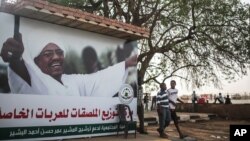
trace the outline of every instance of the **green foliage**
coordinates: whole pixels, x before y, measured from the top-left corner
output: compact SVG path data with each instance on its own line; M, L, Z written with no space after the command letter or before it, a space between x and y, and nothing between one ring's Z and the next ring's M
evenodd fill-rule
M73 0L60 0L60 4L71 6L87 11L93 12L106 17L117 19L139 26L143 26L149 28L150 32L150 38L140 41L139 47L140 53L138 59L139 69L139 73L147 87L152 86L156 89L157 83L163 82L169 78L180 78L186 81L188 86L197 87L211 84L220 87L220 80L224 79L230 81L234 80L240 76L245 75L250 65L250 22L250 9L249 5L242 4L239 0L154 0L86 0L79 1ZM58 3L59 0L50 0Z
M220 86L220 80L225 79L230 81L239 76L245 75L246 71L249 67L249 16L249 5L243 5L237 0L220 1L212 0L204 0L200 1L176 1L167 6L168 9L162 11L160 18L157 22L161 24L148 25L155 28L152 29L153 39L149 40L153 44L150 51L141 52L142 60L147 58L148 54L153 54L158 53L160 63L147 66L145 81L152 79L159 82L165 81L168 78L174 78L179 77L186 81L189 86L200 87L204 85L212 84L218 87ZM150 71L152 69L157 69L161 70L160 72ZM154 64L151 61L150 64Z

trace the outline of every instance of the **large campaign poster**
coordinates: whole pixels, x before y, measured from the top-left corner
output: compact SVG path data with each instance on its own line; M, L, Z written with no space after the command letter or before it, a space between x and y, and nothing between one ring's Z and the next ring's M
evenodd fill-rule
M135 58L137 53L137 46L136 41L128 41L121 39L54 24L44 22L0 12L0 47L1 51L0 66L0 140L25 139L23 140L59 139L98 136L116 134L117 130L118 115L116 106L120 103L129 105L133 113L133 119L137 120L136 109L137 75ZM20 56L20 48L23 49ZM120 130L125 127L121 126Z

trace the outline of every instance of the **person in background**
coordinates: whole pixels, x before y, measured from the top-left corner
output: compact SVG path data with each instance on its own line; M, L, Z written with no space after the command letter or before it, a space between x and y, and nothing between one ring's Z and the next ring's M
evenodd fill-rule
M137 113L139 120L139 125L138 132L142 134L147 134L149 133L145 131L144 124L144 108L142 100L143 98L142 99L143 95L143 87L141 85L141 78L138 73L138 87L137 102Z
M204 97L200 97L197 102L197 104L205 104L206 102L205 98Z
M151 112L154 108L155 110L156 104L156 96L153 96L152 101L151 108Z
M217 95L215 93L213 96L214 101L217 97Z
M192 101L193 111L191 112L197 112L196 108L197 110L197 96L195 91L193 91L191 99Z
M169 108L169 97L168 99L169 94L167 90L166 84L165 83L161 83L160 86L160 90L157 95L156 99L157 103L157 111L159 119L159 128L157 130L159 133L161 138L168 138L167 134L164 132L165 128L169 126L171 119L171 114Z
M99 62L97 54L94 48L90 46L85 47L82 51L82 61L87 74L93 73L103 69L103 67L102 67L100 62Z
M225 104L232 104L231 99L228 94L225 100Z
M171 80L170 84L171 86L171 88L167 90L169 93L169 103L171 115L171 117L174 122L176 128L179 134L180 139L181 139L187 136L185 134L184 136L180 130L178 123L178 118L176 112L176 104L178 100L181 103L185 103L179 99L178 96L178 89L175 88L176 84L176 81L175 80Z
M214 105L217 101L218 100L220 104L224 104L224 99L221 93L219 93L219 96L215 98Z
M124 44L122 44L124 45L120 47L120 46L117 48L116 53L117 62L122 62L124 59L129 57L133 51L136 43L135 41L127 40L126 40Z
M149 99L147 92L146 95L144 97L145 111L148 111L148 107Z

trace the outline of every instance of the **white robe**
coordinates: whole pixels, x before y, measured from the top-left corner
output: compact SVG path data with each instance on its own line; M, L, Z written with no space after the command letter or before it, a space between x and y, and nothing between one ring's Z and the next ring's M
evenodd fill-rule
M18 75L9 67L8 69L9 85L10 85L11 93L20 94L33 94L52 95L75 96L94 96L107 97L111 97L118 92L125 79L127 75L125 68L125 62L122 62L95 73L89 74L73 74L69 75L63 74L62 77L62 81L63 85L50 76L41 72L41 70L36 66L32 65L32 63L24 62L27 68L31 79L31 86Z

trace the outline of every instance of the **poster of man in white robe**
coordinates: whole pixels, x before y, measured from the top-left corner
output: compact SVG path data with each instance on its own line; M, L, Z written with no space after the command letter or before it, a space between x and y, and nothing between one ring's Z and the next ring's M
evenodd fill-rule
M136 41L128 41L121 39L62 26L26 18L20 16L18 40L23 46L24 50L18 61L24 62L24 66L29 77L28 81L21 76L18 69L10 67L13 60L9 59L14 56L16 52L7 51L7 59L3 56L4 49L16 43L7 40L15 40L13 37L14 33L15 21L14 15L4 13L0 12L0 22L1 26L0 33L1 55L0 60L1 78L0 93L0 130L1 134L0 139L13 139L48 138L59 139L66 138L115 134L117 121L118 121L116 105L121 102L118 97L118 92L124 84L129 84L134 89L134 98L129 104L133 112L133 118L136 118L136 88L137 84L136 63L137 46ZM47 64L39 61L47 58L58 58L53 61L47 60ZM50 71L54 74L62 73L59 79L49 74Z

